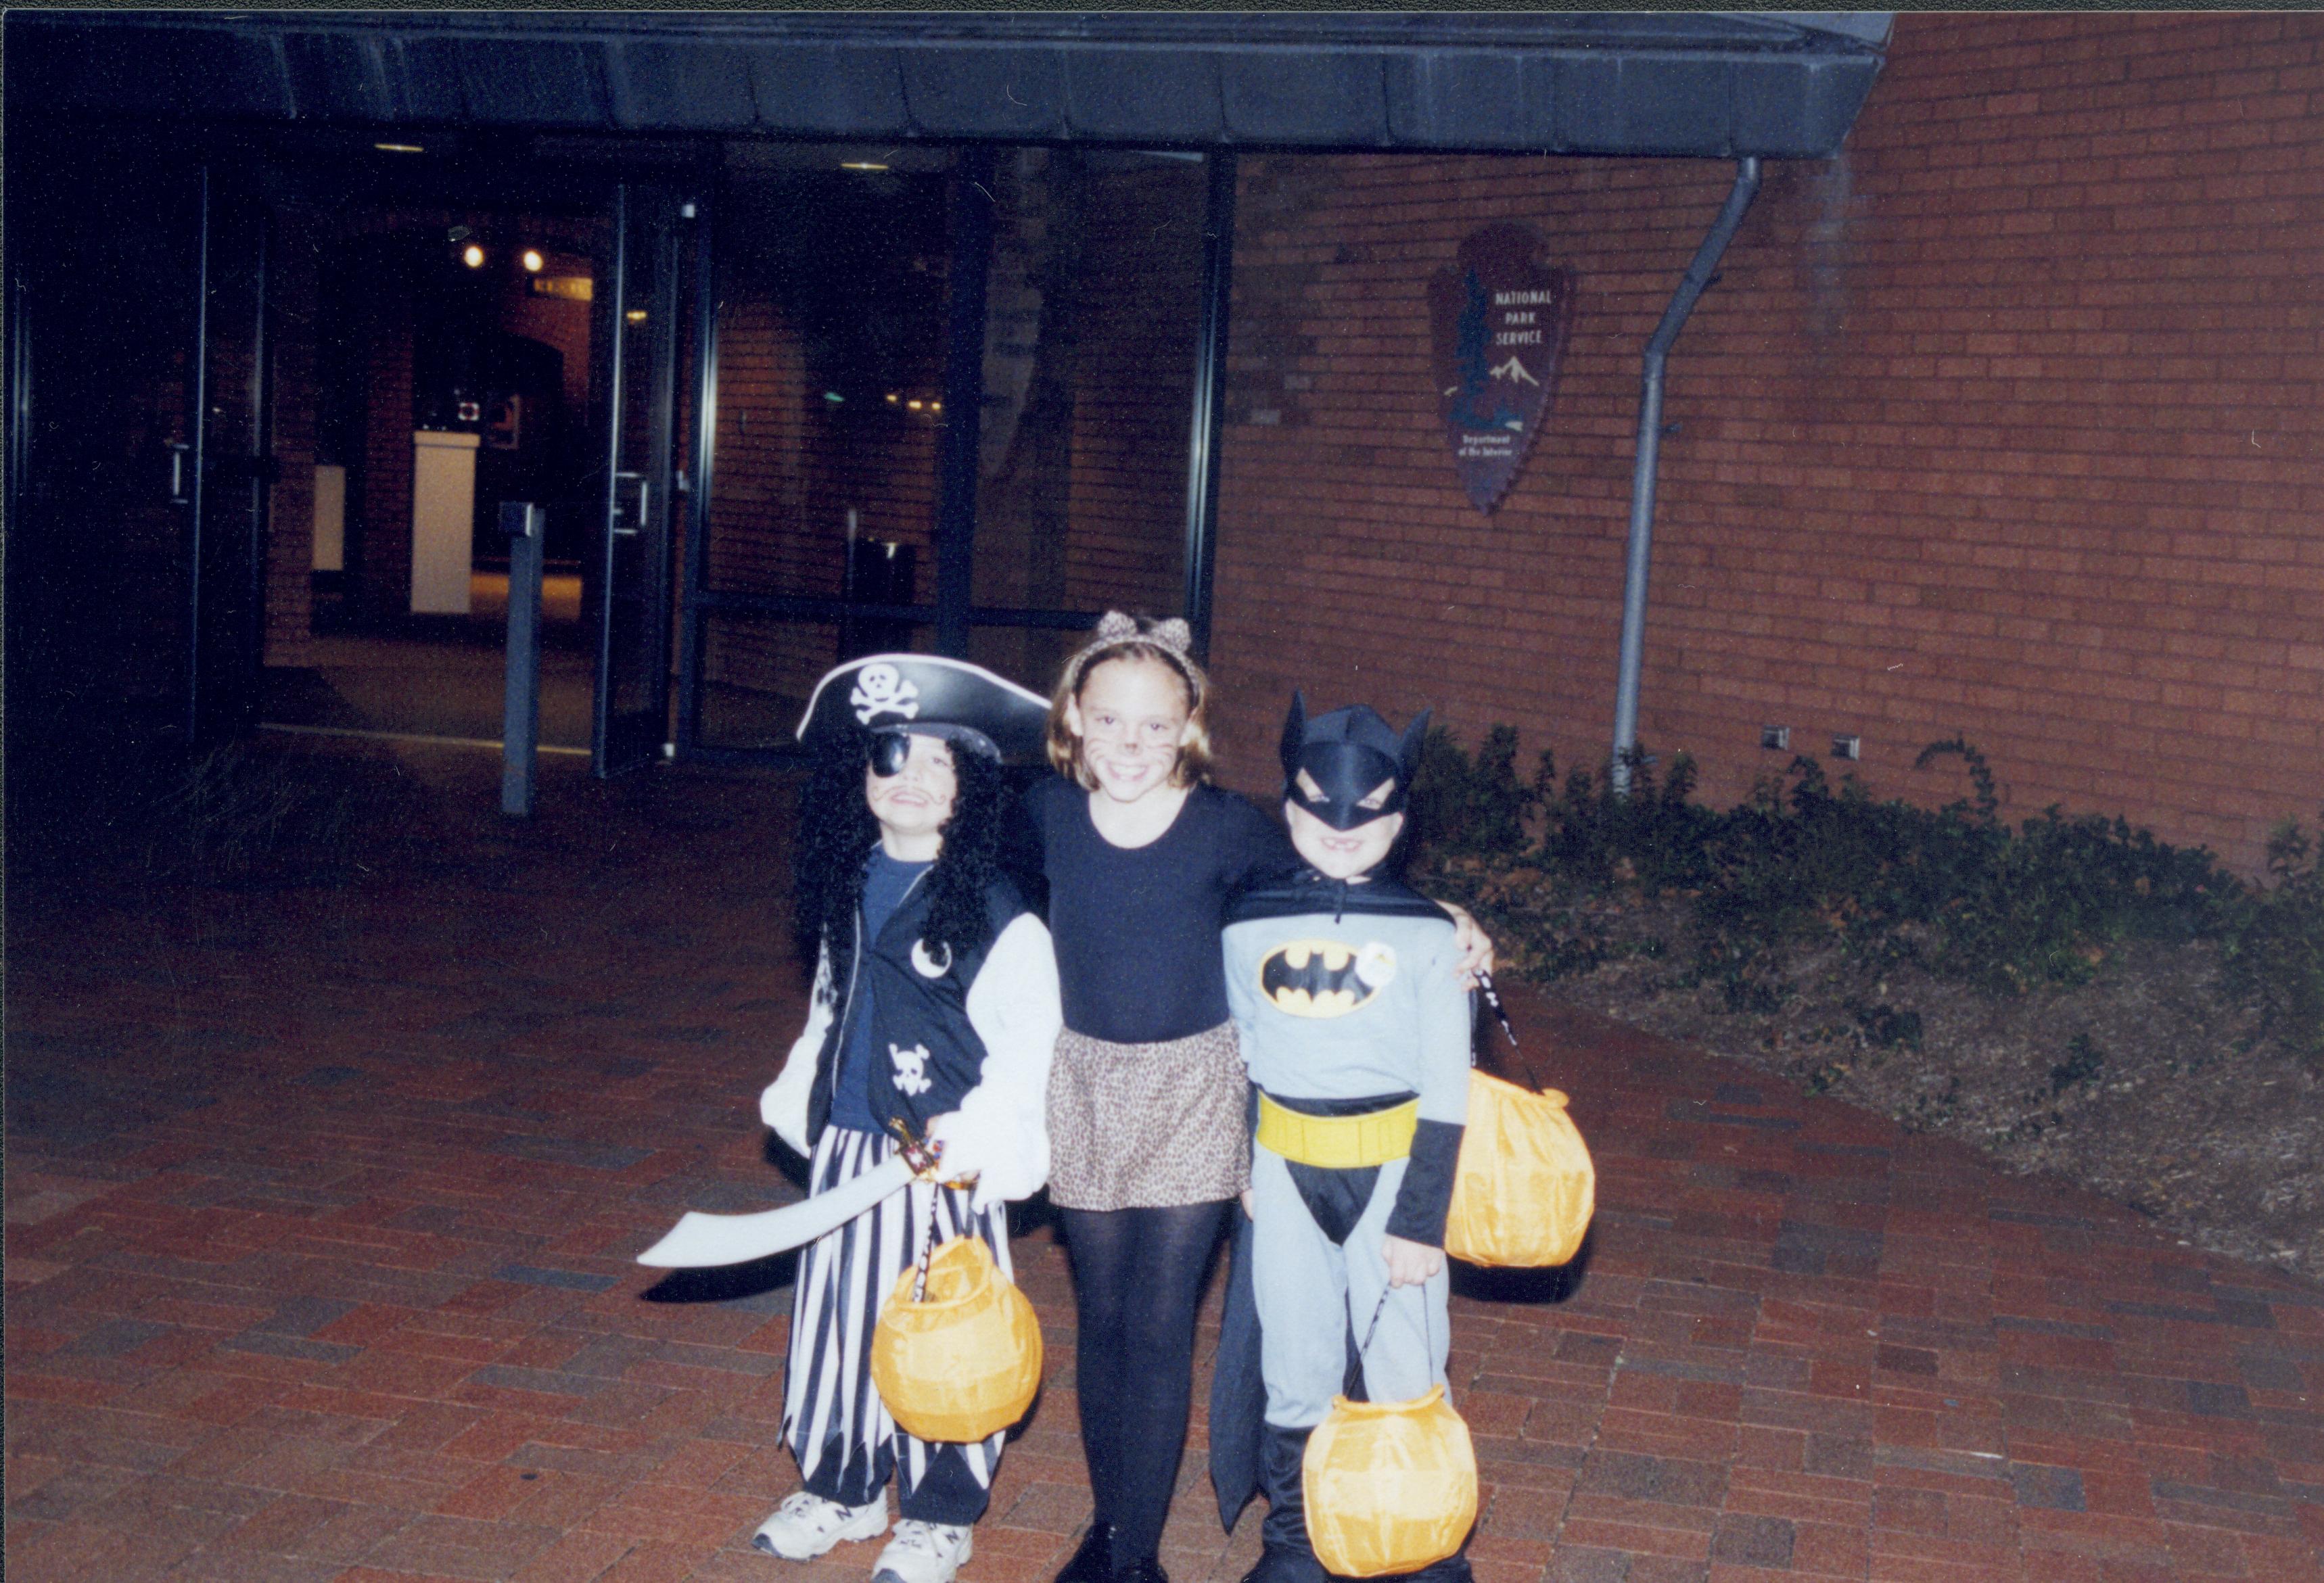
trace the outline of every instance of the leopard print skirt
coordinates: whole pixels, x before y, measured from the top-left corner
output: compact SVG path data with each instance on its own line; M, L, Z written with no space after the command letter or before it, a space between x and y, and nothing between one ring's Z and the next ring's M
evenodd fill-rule
M1114 1045L1065 1028L1056 1049L1047 1093L1052 1157L1049 1192L1052 1202L1065 1208L1099 1210L1201 1203L1233 1198L1249 1184L1248 1076L1231 1022L1184 1039L1152 1044Z

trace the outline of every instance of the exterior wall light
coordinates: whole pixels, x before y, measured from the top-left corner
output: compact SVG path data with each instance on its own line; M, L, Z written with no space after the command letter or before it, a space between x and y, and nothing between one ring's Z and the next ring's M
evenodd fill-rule
M543 256L537 249L528 249L521 255L521 265L528 273L537 274L544 268L545 261Z
M484 250L481 246L471 243L465 248L461 256L466 266L472 269L480 268L485 261Z

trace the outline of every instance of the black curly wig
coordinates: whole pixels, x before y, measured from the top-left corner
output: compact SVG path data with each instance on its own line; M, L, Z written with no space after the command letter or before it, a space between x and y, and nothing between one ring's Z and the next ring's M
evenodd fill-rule
M820 941L848 942L862 894L866 857L881 834L863 792L868 760L863 738L849 734L825 741L801 791L794 870L794 940L802 956L811 962ZM931 909L923 939L933 948L940 944L958 955L980 950L989 943L991 929L985 895L997 872L1001 821L1009 794L1004 771L982 754L954 745L956 787L954 811L943 827L943 844L928 877Z

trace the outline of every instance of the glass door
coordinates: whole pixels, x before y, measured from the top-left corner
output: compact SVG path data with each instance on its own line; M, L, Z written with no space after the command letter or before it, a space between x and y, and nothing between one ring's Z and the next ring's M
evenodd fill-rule
M1190 454L1208 467L1207 271L1215 252L1213 179L1224 161L1189 152L1028 148L1001 150L994 162L979 428L968 657L1046 692L1094 618L1110 608L1203 623L1189 586L1206 574L1194 524L1207 522L1208 475L1190 475Z
M680 235L695 207L666 189L624 184L613 193L610 245L593 349L598 351L598 420L603 464L595 494L600 530L594 593L599 629L593 744L594 771L609 778L659 757L669 739L673 502L685 477L677 458L686 251Z
M793 732L813 683L843 656L932 646L938 600L938 485L945 423L954 152L765 143L733 155L719 196L716 305L709 332L717 392L699 404L710 470L688 573L685 750L713 758L778 757L794 746Z
M182 743L194 712L189 667L198 415L195 396L204 290L204 184L198 159L134 138L97 139L82 128L33 127L7 140L10 443L5 630L7 795L12 834L38 808L78 816L65 788L102 784L122 773L111 753L148 742Z
M813 682L839 658L890 648L962 654L1041 692L1085 630L1109 607L1189 619L1200 636L1206 612L1218 373L1234 188L1231 160L1197 154L980 147L953 150L765 144L729 165L721 197L716 306L708 328L718 391L703 403L706 463L715 461L687 576L684 752L748 759L783 754Z

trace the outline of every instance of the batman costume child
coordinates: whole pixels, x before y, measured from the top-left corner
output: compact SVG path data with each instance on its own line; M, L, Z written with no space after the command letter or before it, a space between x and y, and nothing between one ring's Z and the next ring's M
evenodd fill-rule
M1255 1090L1251 1222L1241 1229L1213 1411L1213 1475L1229 1525L1256 1485L1268 1496L1264 1556L1245 1583L1322 1583L1302 1510L1305 1445L1360 1358L1364 1394L1375 1401L1408 1401L1443 1381L1450 1331L1442 1242L1466 1111L1471 1020L1450 917L1388 872L1426 714L1399 736L1372 710L1358 705L1309 720L1296 695L1282 741L1287 815L1305 868L1291 879L1247 892L1231 912L1222 937L1230 1006ZM1257 1319L1264 1426L1250 1425L1250 1401L1231 1402L1238 1347L1247 1366L1252 1317ZM1433 1579L1467 1578L1466 1559L1456 1556L1427 1571Z

